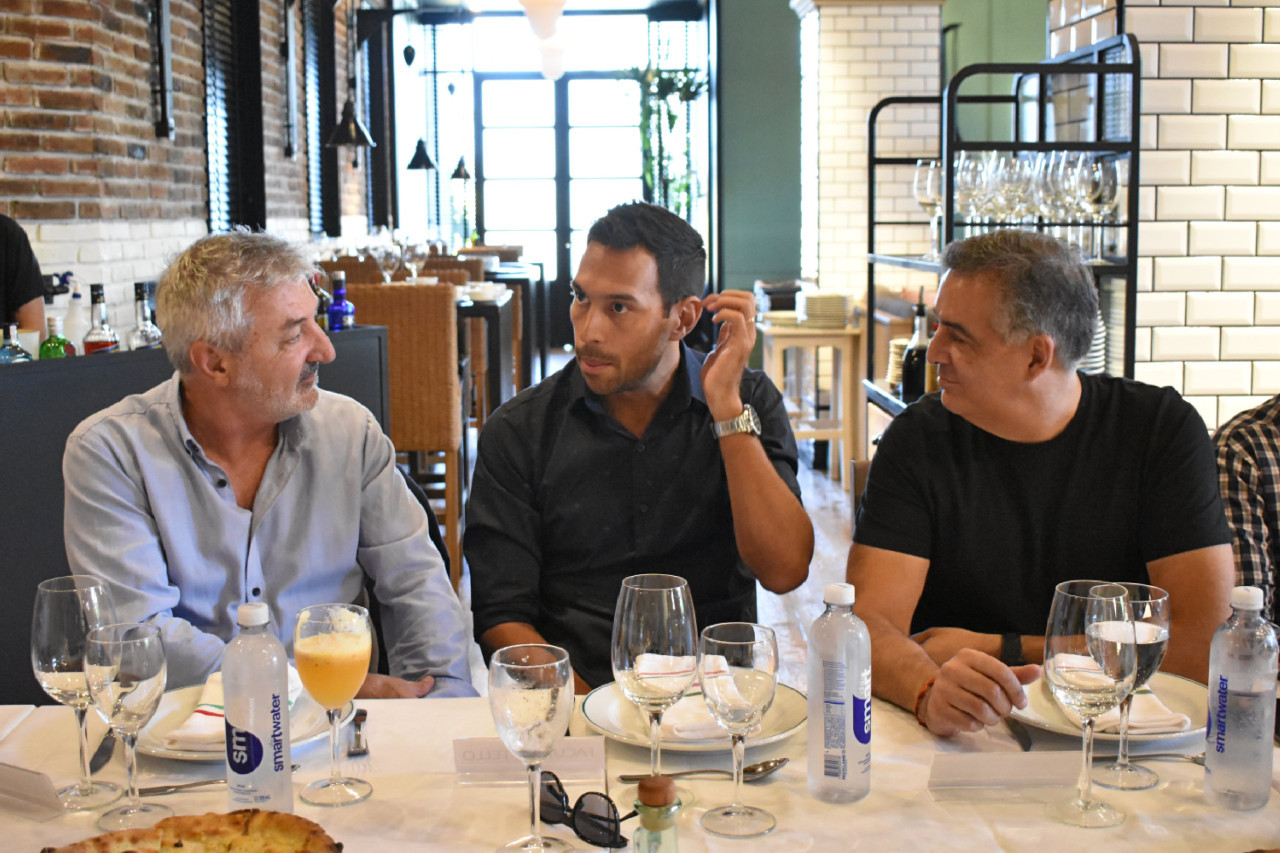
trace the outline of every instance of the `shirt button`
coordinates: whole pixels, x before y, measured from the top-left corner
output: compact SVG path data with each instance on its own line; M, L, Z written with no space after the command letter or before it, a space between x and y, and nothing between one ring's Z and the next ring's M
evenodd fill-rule
M646 449L645 443L638 443L636 448L638 453L643 453Z
M649 506L648 504L640 504L638 508L641 513L647 513Z
M256 587L251 590L253 597L259 597L261 594L261 588Z
M225 479L221 478L216 481L216 486L219 488L223 488L227 486L229 482Z

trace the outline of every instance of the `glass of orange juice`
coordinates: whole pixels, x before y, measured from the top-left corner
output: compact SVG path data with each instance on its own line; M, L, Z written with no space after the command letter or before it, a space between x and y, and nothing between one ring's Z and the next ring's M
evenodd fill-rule
M368 781L342 776L339 758L339 726L342 710L355 696L367 675L371 659L372 635L370 619L366 608L349 604L323 604L305 607L297 614L294 643L295 663L303 684L312 698L327 711L331 738L331 770L328 780L317 780L303 788L300 797L306 803L319 806L342 806L362 801L372 794L372 786Z

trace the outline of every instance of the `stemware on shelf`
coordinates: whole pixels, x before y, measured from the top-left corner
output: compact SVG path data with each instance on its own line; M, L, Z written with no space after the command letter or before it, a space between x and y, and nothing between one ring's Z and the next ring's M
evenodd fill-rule
M917 161L913 182L913 190L916 201L930 216L930 250L921 257L927 261L936 261L940 259L940 218L942 214L943 194L943 173L937 160L921 159Z
M702 828L713 835L741 838L763 835L776 827L776 819L768 811L742 804L741 789L746 736L760 724L775 696L778 655L775 635L771 628L753 623L736 622L713 625L702 630L700 645L700 685L709 711L718 724L730 734L733 750L734 795L730 805L709 810L699 819Z
M102 815L97 824L104 831L150 827L157 821L174 813L168 806L153 802L143 803L139 795L136 778L136 743L140 730L153 718L164 692L167 672L165 651L159 628L149 623L117 624L95 628L89 633L84 658L84 671L91 697L98 711L108 722L124 746L127 776L128 802Z
M313 782L304 787L299 795L304 802L319 806L344 806L362 801L371 795L373 788L367 781L342 775L339 754L339 728L343 708L355 697L367 675L372 653L372 629L367 609L353 604L324 604L305 607L298 612L295 630L294 653L296 666L302 682L311 697L326 710L330 731L330 773L328 778Z
M501 648L492 655L489 670L489 703L497 732L506 747L527 766L529 790L530 834L498 848L532 851L573 849L561 839L542 837L540 825L540 795L541 763L547 758L566 731L574 705L573 680L568 653L561 647L539 644L523 644Z
M57 792L64 809L72 810L94 809L110 804L121 796L122 790L112 783L92 780L89 767L90 754L87 710L92 701L84 668L85 650L89 632L96 628L115 623L116 617L105 583L90 576L73 575L45 580L38 585L34 606L31 639L31 659L34 675L46 693L60 703L71 707L75 715L79 735L80 781Z
M1154 787L1159 779L1158 774L1146 766L1133 764L1129 761L1129 718L1135 693L1141 690L1159 668L1166 652L1170 627L1170 613L1168 593L1159 587L1137 583L1118 583L1127 593L1136 637L1136 657L1133 690L1123 700L1120 706L1119 748L1116 761L1094 770L1093 781L1105 787L1123 790L1142 790Z
M688 584L684 578L665 574L640 574L624 579L616 602L612 638L612 667L615 680L627 699L636 704L649 720L651 755L651 776L660 774L661 719L664 712L682 698L697 674L698 638L694 608Z
M1048 814L1055 819L1074 826L1092 828L1113 826L1125 821L1125 812L1106 803L1093 800L1091 784L1094 724L1097 716L1117 706L1133 689L1136 667L1136 638L1127 593L1122 585L1077 579L1061 583L1056 586L1046 630L1044 672L1054 696L1061 704L1075 712L1082 720L1082 766L1077 795L1071 799L1049 805Z
M1084 199L1084 205L1092 224L1091 240L1092 244L1091 260L1104 261L1105 224L1117 207L1119 200L1119 178L1117 161L1112 157L1084 154L1081 158L1079 185Z

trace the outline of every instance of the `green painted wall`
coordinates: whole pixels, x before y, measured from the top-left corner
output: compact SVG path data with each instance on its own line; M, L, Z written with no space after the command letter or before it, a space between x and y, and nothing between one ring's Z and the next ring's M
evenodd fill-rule
M799 19L785 0L713 0L718 24L716 113L720 217L718 233L722 262L720 283L725 287L750 289L756 279L797 278L800 264L800 112Z
M1040 61L1045 58L1048 0L945 0L942 9L942 26L959 23L960 27L946 38L948 76L966 65L985 62L1009 62ZM1011 139L1011 114L1007 109L972 106L962 107L957 120L962 134L969 139ZM1009 94L1012 79L1006 76L992 77L985 76L965 82L962 94Z

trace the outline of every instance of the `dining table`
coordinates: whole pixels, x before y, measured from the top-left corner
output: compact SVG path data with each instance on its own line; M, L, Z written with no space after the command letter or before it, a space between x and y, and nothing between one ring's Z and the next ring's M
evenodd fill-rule
M1097 791L1129 814L1123 825L1106 829L1080 829L1051 822L1044 814L1046 797L1065 797L1071 789L991 789L957 797L936 798L929 789L930 769L939 755L1021 753L1003 726L945 739L930 734L907 712L875 699L872 714L871 790L862 801L835 806L811 797L806 782L806 723L768 744L747 748L747 762L785 755L791 762L765 780L743 786L743 801L774 813L778 827L765 836L737 841L708 835L697 823L702 811L730 802L732 781L712 778L684 778L678 783L693 794L693 802L677 814L681 853L704 851L883 851L916 850L981 851L1209 851L1233 853L1280 847L1280 794L1258 811L1237 812L1209 806L1203 798L1204 768L1186 761L1153 763L1162 780L1154 789L1140 792ZM340 808L317 808L294 799L295 812L317 822L350 853L397 853L401 851L491 851L528 832L528 791L518 774L505 784L467 784L455 769L454 739L496 736L487 698L357 701L366 711L367 756L343 759L345 772L372 782L373 794L367 801ZM0 761L47 773L57 787L75 780L77 763L72 711L62 706L0 706ZM63 813L42 821L21 803L0 796L0 819L7 851L35 851L96 835L97 812ZM565 783L570 802L588 790L607 793L623 814L630 812L637 788L617 781L621 773L648 772L648 748L606 738L596 778ZM174 760L141 755L138 762L139 784L145 786L222 776L223 763ZM320 738L293 751L295 789L328 774L328 745ZM669 747L662 754L664 770L731 766L728 748L692 751ZM227 810L225 788L157 797L180 815ZM1064 750L1079 754L1079 739L1035 730L1033 751ZM597 849L577 839L568 827L543 824L544 832L584 850ZM581 696L568 730L571 736L597 735L582 713ZM121 784L125 778L120 748L99 776ZM1180 749L1189 753L1203 748L1203 741L1182 739ZM635 818L623 822L623 833L629 837L637 826ZM94 720L94 743L102 730L101 720Z

